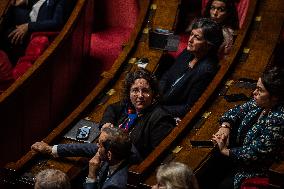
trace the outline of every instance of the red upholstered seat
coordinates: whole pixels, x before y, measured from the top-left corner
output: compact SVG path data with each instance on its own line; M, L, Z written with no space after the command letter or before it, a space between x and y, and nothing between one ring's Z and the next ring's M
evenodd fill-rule
M91 59L97 63L100 63L101 70L106 70L110 68L122 50L122 44L126 43L132 31L135 26L138 15L138 11L137 0L115 0L117 1L110 0L100 1L100 6L104 10L100 12L105 15L98 15L103 23L99 24L102 25L100 29L92 34L91 43L91 48L90 53Z
M177 51L169 52L168 55L169 53L172 57L177 58L178 56L187 46L189 35L187 34L180 34L179 37L180 37L180 41L179 44L178 49Z
M29 43L25 51L25 56L35 56L39 57L49 45L49 40L47 36L34 36Z
M268 189L269 185L269 179L267 178L259 178L255 177L257 178L249 178L243 181L242 186L241 184L241 189Z
M6 53L5 52L0 50L0 93L7 89L14 80L13 78L12 71L12 66L8 57Z
M58 32L35 32L31 34L31 39L25 51L25 55L20 58L19 59L17 63L12 72L13 77L15 80L17 79L27 71L33 64L40 55L42 55L45 50L50 45L50 41L52 41L58 34Z
M36 56L23 56L25 57L21 57L18 61L12 72L13 76L13 77L15 80L19 78L21 76L32 66L34 62L37 58Z
M105 31L94 33L96 34L92 34L91 41L91 50L90 55L96 60L103 63L102 68L103 66L103 70L107 70L110 69L110 68L117 57L122 50L122 45L128 38L131 32L129 29L121 28L113 28L110 30Z

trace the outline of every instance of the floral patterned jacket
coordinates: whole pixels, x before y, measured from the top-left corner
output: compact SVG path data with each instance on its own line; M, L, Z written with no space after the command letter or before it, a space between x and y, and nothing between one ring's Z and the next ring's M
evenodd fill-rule
M230 134L230 143L229 150L230 148L229 158L233 160L236 164L236 167L234 181L234 188L239 188L242 180L246 178L261 176L259 177L267 177L269 167L275 162L284 157L284 107L280 106L276 107L266 114L260 117L259 116L263 109L257 106L254 100L251 100L226 112L219 121L224 122L229 122L232 127Z

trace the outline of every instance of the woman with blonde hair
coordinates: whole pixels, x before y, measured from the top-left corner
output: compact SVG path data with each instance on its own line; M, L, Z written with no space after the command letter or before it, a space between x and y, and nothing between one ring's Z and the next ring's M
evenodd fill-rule
M157 182L158 183L151 188L153 189L199 189L198 184L192 170L186 165L182 163L178 162L171 162L171 163L163 165L162 165L158 168L156 176Z

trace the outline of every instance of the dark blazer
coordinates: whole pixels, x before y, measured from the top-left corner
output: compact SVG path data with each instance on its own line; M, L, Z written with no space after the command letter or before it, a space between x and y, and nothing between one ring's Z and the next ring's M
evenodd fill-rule
M160 81L160 91L163 97L163 105L173 116L178 117L183 117L194 104L198 99L211 81L217 72L219 67L218 64L218 56L209 56L205 57L197 62L193 68L189 68L188 63L195 57L186 50L188 49L184 49L182 53L178 57L176 61L172 67L163 75ZM173 87L173 85L182 75L183 77Z
M87 189L121 189L126 188L127 181L128 175L128 162L130 161L124 161L112 175L107 175L108 173L108 164L107 162L103 162L101 166L100 170L98 174L98 182L92 183L84 183L84 188ZM57 147L57 152L59 157L80 157L78 156L87 157L93 157L96 153L98 149L98 145L91 143L85 143L83 144L59 144Z
M29 22L29 31L34 31L53 30L59 30L60 28L64 23L64 12L66 5L66 0L46 0L41 7L38 14L37 21L35 22ZM35 4L31 1L31 5Z
M113 174L108 176L108 163L104 162L102 165L98 175L98 182L94 183L85 183L84 186L85 189L125 189L127 184L128 174L128 166L124 164L117 169Z
M77 143L72 144L58 144L57 149L57 153L59 157L85 157L92 158L96 153L98 149L98 147L96 144L92 143Z
M168 135L171 130L175 127L175 122L173 118L168 114L164 108L157 104L152 105L143 111L141 116L139 116L133 123L134 127L130 133L130 137L134 145L143 158L144 158L161 142L164 137ZM109 105L104 113L103 117L101 121L101 124L107 123L111 123L117 126L124 120L127 115L126 112L126 105L120 102L113 104Z
M66 18L66 14L69 14L69 5L67 5L66 0L46 0L42 5L39 10L38 16L36 22L31 22L30 19L29 14L32 9L33 5L39 0L29 0L27 6L18 6L16 7L12 6L10 10L8 12L5 19L5 24L7 28L8 31L12 31L15 27L15 25L21 25L19 24L29 23L29 32L40 31L52 31L61 29L64 23Z
M91 143L73 143L69 144L58 144L57 149L57 153L59 157L83 157L92 158L96 153L98 149L98 148L97 144ZM131 154L130 158L129 156L129 161L131 164L135 164L141 162L142 160L142 159L139 153L135 147L136 146L132 145Z

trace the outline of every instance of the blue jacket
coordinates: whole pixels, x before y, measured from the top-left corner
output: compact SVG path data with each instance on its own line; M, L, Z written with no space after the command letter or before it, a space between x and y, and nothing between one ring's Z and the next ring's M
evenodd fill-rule
M107 176L108 172L108 164L107 162L103 162L101 166L100 170L98 174L98 182L92 183L84 183L84 188L87 189L122 189L126 188L127 181L128 177L128 163L124 162L117 170L116 169L112 175ZM76 144L59 144L57 147L57 152L59 157L81 157L79 156L86 157L93 157L96 153L98 149L98 145L91 143L78 144L80 143Z

